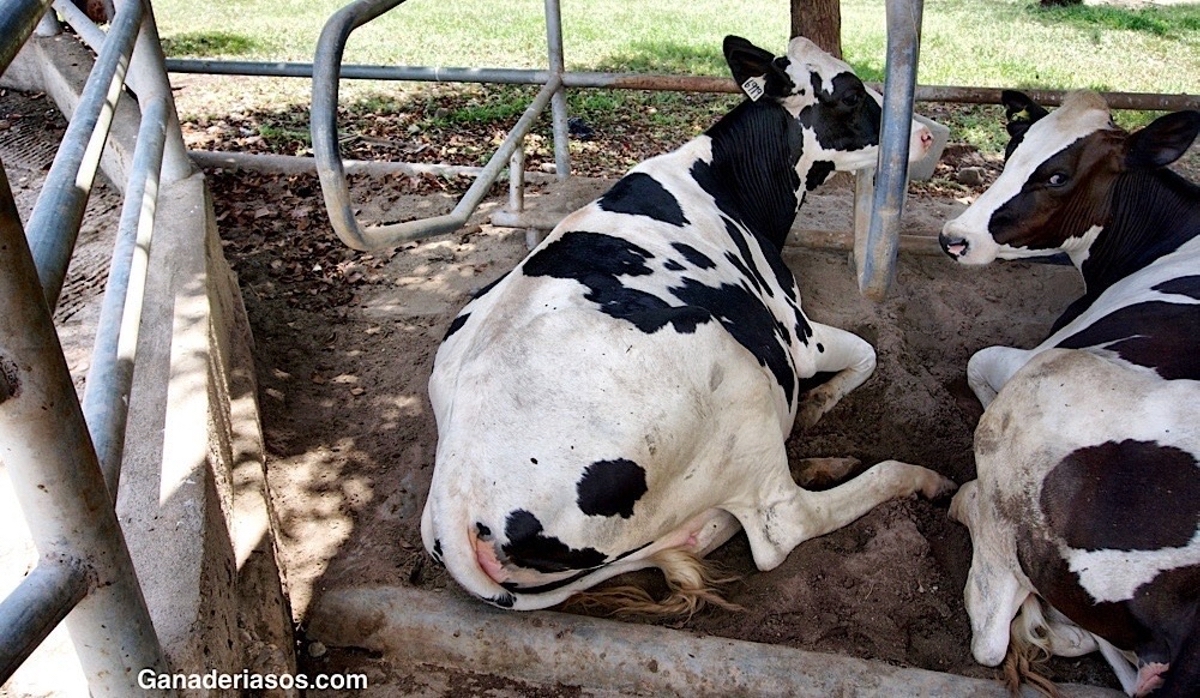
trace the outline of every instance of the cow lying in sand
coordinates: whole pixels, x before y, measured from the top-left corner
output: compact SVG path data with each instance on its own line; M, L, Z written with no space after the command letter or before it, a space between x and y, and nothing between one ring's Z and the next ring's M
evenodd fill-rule
M853 334L808 320L795 281L780 252L804 196L836 170L857 170L877 160L881 102L849 69L805 39L794 39L786 55L777 57L737 37L727 37L723 49L735 79L749 97L705 133L674 151L639 164L600 198L565 218L518 267L467 305L453 323L437 357L429 388L439 430L435 471L421 526L425 546L466 590L498 606L523 610L548 607L617 574L658 566L676 593L661 607L689 609L708 592L699 559L744 527L758 569L772 570L800 543L848 524L885 500L919 492L931 498L949 491L954 484L925 468L889 460L828 491L806 492L791 479L784 445L798 413L803 424L811 424L872 373L876 359L871 345ZM926 127L913 125L910 139L914 160L927 152L932 139ZM820 373L836 374L827 382L806 381Z
M973 632L972 650L977 661L993 667L1002 661L1011 642L1067 657L1102 650L1129 695L1200 696L1200 188L1165 168L1186 151L1200 130L1200 111L1165 115L1134 134L1115 127L1103 99L1092 93L1074 93L1052 114L1019 93L1005 92L1012 144L1003 174L963 215L945 225L941 241L946 252L963 264L1065 252L1083 274L1086 294L1070 305L1042 344L1031 350L992 346L971 357L967 378L986 409L974 436L978 479L963 486L952 503L951 514L970 528L974 551L965 597Z

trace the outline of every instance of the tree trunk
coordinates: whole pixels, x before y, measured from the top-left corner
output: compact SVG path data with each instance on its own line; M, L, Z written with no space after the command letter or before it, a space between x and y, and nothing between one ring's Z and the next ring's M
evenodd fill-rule
M811 40L821 48L838 58L842 58L840 37L841 33L840 0L790 0L791 12L791 37L803 36Z

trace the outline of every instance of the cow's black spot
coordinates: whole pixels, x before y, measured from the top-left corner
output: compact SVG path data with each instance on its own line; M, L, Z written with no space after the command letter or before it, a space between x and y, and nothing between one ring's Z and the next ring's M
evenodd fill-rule
M495 596L489 599L490 602L501 608L512 608L515 602L515 598L512 594L506 593Z
M643 332L653 333L669 324L679 333L693 333L698 325L711 319L705 309L670 306L666 300L647 292L624 286L618 276L644 276L654 272L645 261L654 257L649 252L627 240L599 233L571 230L524 261L523 272L529 276L545 276L575 280L589 288L584 298L596 303L601 311L611 316L631 322Z
M501 548L511 563L545 573L594 568L604 563L605 557L600 551L587 547L580 549L571 548L555 537L544 535L542 524L533 513L525 510L513 510L506 519L505 534L508 540Z
M796 120L782 107L770 100L746 101L736 107L705 133L712 139L712 163L699 160L691 166L690 175L712 198L720 211L770 242L777 250L781 250L797 213L797 193L801 188L801 179L795 168L803 148L803 132Z
M1076 349L1100 346L1115 352L1125 361L1152 369L1165 379L1200 379L1200 351L1196 351L1195 338L1200 336L1200 304L1176 304L1163 301L1149 301L1124 307L1102 318L1058 343L1059 347Z
M480 522L476 522L477 535L480 539L489 540L492 534L490 527L487 526Z
M592 516L620 516L627 519L632 517L635 503L647 492L646 471L635 462L627 459L597 461L588 465L576 486L578 506L583 513Z
M432 553L434 558L436 562L441 563L443 554L440 539L435 539Z
M470 313L464 313L454 318L443 338L443 342L463 327L470 315Z
M723 218L727 234L733 242L738 252L736 256L731 252L726 252L726 257L751 283L757 291L773 298L774 293L770 286L759 270L743 231L731 219Z
M683 286L670 288L671 293L688 305L703 307L717 319L731 336L754 355L758 361L770 371L784 392L790 405L793 401L796 378L786 346L781 343L776 331L778 322L759 297L744 286L725 284L714 288L691 279L683 279Z
M811 80L817 102L803 109L798 118L802 125L812 130L822 149L829 151L850 152L878 145L882 111L880 105L866 92L860 78L846 71L832 78L832 91L823 90L823 78L814 72Z
M682 264L675 260L670 259L663 263L663 269L670 271L682 271L686 269Z
M1183 547L1192 539L1200 522L1200 474L1195 457L1181 449L1146 441L1126 440L1119 442L1109 442L1076 450L1057 464L1046 476L1039 503L1051 528L1071 547L1086 550L1155 550L1167 547Z
M1200 301L1200 276L1193 275L1181 277L1163 282L1151 288L1153 290L1168 294L1181 295L1187 296Z
M684 215L677 199L650 175L643 173L631 173L621 179L599 199L598 204L605 211L634 215L641 215L673 225L681 227L690 223Z
M680 242L673 242L672 247L681 253L688 262L694 266L701 269L714 269L716 265L714 261L706 255L690 245Z
M807 191L812 191L825 182L828 177L835 169L834 163L830 161L818 160L811 167L807 175L805 185Z
M522 586L518 583L512 582L504 582L500 585L511 591L517 591L523 594L535 594L553 591L568 585L590 574L592 570L583 570L575 574L555 581L533 586ZM652 541L613 557L610 562L619 560L635 553L651 544Z

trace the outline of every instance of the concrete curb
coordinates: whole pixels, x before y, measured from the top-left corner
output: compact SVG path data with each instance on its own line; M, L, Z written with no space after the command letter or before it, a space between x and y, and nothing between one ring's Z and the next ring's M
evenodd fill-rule
M309 637L332 647L357 647L380 652L397 665L450 667L551 686L564 685L627 696L803 696L969 698L1007 698L1009 692L997 682L789 648L699 635L685 631L549 612L518 613L496 609L449 592L430 592L398 587L362 587L326 591L310 610ZM1115 698L1124 694L1090 686L1062 685L1062 696L1073 698Z

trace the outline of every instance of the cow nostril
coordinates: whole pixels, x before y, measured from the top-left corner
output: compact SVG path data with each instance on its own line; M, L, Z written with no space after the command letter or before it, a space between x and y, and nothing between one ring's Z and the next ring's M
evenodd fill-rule
M932 146L934 138L931 132L927 129L923 129L920 135L920 139L923 146L927 148Z
M942 233L938 237L940 245L945 253L951 257L957 259L965 255L969 248L969 244L966 239L956 236L949 235Z

